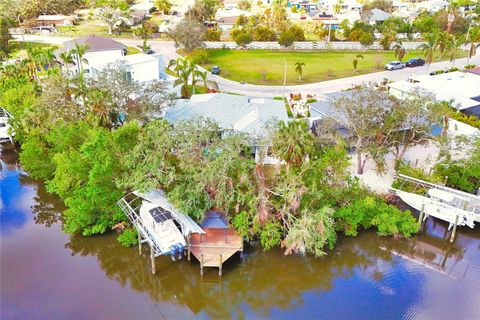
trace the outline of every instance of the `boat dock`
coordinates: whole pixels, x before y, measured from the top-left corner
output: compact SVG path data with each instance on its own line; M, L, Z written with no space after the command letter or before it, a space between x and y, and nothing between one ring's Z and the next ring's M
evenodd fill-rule
M152 190L146 193L134 192L127 195L118 201L119 206L136 229L138 234L139 253L142 254L142 244L147 243L150 247L150 256L152 273L156 274L155 258L162 255L170 255L174 261L186 254L189 262L192 254L200 263L200 272L203 276L205 267L219 267L219 276L221 276L223 264L237 252L243 253L243 239L234 229L230 228L224 214L219 212L205 212L205 219L201 226L196 223L187 215L180 211L171 204L161 190Z
M189 262L191 253L200 263L200 272L203 276L205 267L218 267L220 277L222 274L222 267L224 262L238 252L243 253L243 239L234 229L228 227L228 222L222 217L222 213L214 212L207 212L205 221L202 225L202 229L206 232L203 234L191 234L187 241L187 252Z
M412 207L420 211L419 224L429 216L435 217L449 223L449 231L453 226L453 230L450 241L453 242L457 227L466 225L474 229L475 222L480 223L480 196L447 187L444 185L436 184L400 174L395 177L401 184L396 188L390 188L389 191L399 197L406 203ZM403 191L406 186L408 191Z

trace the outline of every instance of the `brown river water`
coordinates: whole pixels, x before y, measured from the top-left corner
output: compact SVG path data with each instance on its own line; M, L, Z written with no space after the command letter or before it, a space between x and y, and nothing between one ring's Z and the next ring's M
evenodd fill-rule
M429 218L420 234L412 238L399 240L378 237L372 232L364 232L354 238L339 238L336 249L323 258L284 256L280 249L265 252L253 243L249 245L243 258L235 257L226 263L221 279L215 269L207 269L206 276L200 277L198 262L174 261L167 257L157 257L157 274L151 275L147 248L140 257L136 248L124 248L119 245L113 233L94 237L73 236L62 233L60 217L64 207L58 197L47 193L42 182L33 180L19 167L17 151L6 144L1 154L0 193L0 265L1 269L0 290L0 319L203 319L321 319L480 319L480 225L475 231L465 227L460 228L455 242L450 245L447 224Z

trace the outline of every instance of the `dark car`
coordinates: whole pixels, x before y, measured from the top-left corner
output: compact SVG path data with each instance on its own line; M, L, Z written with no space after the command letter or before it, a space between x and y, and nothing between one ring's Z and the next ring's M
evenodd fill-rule
M211 73L215 75L221 74L220 73L221 70L219 66L213 66L211 69Z
M425 64L425 60L424 60L420 58L411 58L413 59L409 59L406 63L407 68L408 67L412 67L423 66Z

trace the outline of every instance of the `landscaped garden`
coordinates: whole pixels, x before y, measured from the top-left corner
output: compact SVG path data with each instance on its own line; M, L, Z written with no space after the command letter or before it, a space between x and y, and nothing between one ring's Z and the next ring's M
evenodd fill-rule
M395 59L395 51L295 51L273 50L238 50L220 49L216 50L206 50L204 62L199 64L208 69L215 65L219 65L222 70L220 75L225 78L254 84L277 85L283 85L285 60L287 64L287 84L292 85L316 82L352 76L381 71L386 63ZM421 50L411 50L406 53L403 61L416 57L422 57ZM301 78L295 70L297 62L304 62ZM352 65L355 58L359 62L355 73ZM457 56L464 57L467 53L461 52ZM440 60L437 52L434 61Z

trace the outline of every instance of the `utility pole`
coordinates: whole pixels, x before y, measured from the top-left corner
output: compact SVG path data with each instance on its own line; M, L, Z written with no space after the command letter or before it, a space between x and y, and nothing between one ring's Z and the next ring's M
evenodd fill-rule
M283 98L285 98L286 83L287 67L287 62L285 57L284 60L285 64L284 69L284 78L283 93Z

